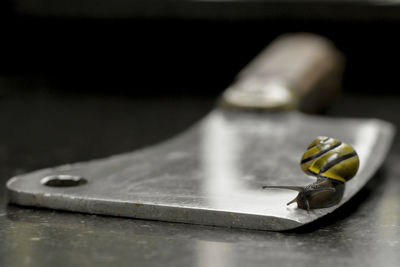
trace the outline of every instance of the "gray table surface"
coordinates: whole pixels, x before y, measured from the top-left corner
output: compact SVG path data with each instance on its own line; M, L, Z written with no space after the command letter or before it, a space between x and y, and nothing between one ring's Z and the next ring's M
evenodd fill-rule
M327 266L398 266L400 259L400 139L396 138L389 156L383 167L361 192L337 211L312 224L297 230L283 233L234 229L99 216L20 207L7 204L5 181L14 175L45 167L102 157L135 149L159 142L183 130L206 114L212 108L214 100L210 97L138 97L46 92L10 92L0 95L0 266L90 266L95 265L112 266L306 266L313 264ZM400 96L357 95L344 95L335 102L327 112L329 116L373 117L389 120L400 128Z

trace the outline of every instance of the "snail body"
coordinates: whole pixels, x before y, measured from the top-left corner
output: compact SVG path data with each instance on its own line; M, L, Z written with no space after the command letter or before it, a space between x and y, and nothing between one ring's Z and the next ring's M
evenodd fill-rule
M355 176L359 167L359 158L355 150L349 145L335 138L319 136L313 140L301 158L300 166L303 172L309 175L316 177L318 181L306 186L263 186L263 188L273 188L294 190L299 192L296 198L286 204L288 205L297 202L298 208L309 210L311 209L326 208L333 206L339 203L343 195L345 187L345 183Z

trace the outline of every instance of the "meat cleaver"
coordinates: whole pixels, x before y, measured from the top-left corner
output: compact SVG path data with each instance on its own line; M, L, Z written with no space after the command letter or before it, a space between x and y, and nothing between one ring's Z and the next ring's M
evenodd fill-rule
M265 230L288 230L307 224L337 209L359 191L374 174L382 163L389 149L394 133L394 128L390 123L375 119L330 118L325 116L308 115L299 111L312 112L324 107L338 91L343 64L343 58L330 41L320 36L304 33L282 35L274 41L239 74L234 82L222 95L216 108L197 124L175 138L154 146L125 154L115 155L108 158L44 169L11 178L7 184L9 201L15 204L87 213L186 223ZM299 167L300 159L307 146L316 136L330 136L352 145L358 153L360 160L359 170L355 177L347 183L344 195L339 204L332 207L307 211L297 208L295 204L287 206L287 202L295 197L297 192L286 190L262 190L262 185L308 185L316 179L306 176Z

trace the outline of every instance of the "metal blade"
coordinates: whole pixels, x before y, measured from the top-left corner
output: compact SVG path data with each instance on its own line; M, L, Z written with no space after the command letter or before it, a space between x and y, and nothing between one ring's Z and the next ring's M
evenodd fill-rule
M12 203L24 205L89 213L178 222L266 230L285 230L295 228L315 220L331 212L350 199L375 173L384 159L391 144L395 128L389 123L380 120L368 119L344 119L313 116L297 113L251 113L239 111L227 111L216 109L194 127L173 139L152 147L130 153L113 156L109 158L45 169L15 177L8 181L9 198ZM286 203L295 197L298 192L290 190L263 190L262 185L303 185L311 183L315 180L306 176L299 167L300 158L306 147L315 137L320 135L330 136L352 145L360 156L360 168L358 174L347 183L344 196L340 204L330 208L313 210L309 212L299 209L294 205L287 207ZM53 175L71 175L85 178L88 183L75 182L65 183L66 176L62 176L62 186L47 186L41 183L42 178Z

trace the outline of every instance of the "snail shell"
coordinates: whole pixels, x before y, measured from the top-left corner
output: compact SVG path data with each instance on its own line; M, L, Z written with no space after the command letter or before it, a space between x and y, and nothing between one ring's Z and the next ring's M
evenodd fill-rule
M321 178L327 178L339 181L345 183L355 176L359 167L359 158L355 150L350 145L346 144L335 138L318 136L307 148L307 151L303 154L300 165L302 170L307 174Z

